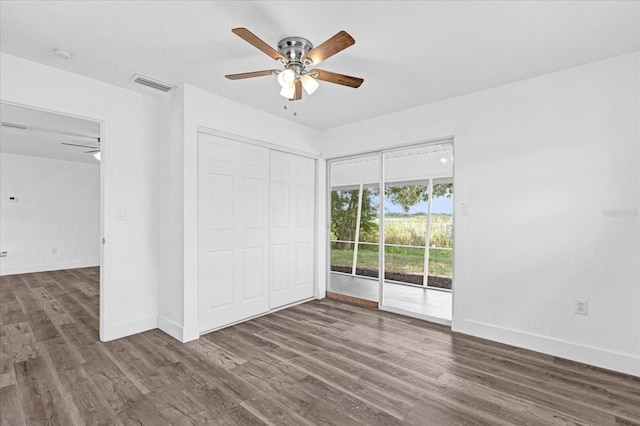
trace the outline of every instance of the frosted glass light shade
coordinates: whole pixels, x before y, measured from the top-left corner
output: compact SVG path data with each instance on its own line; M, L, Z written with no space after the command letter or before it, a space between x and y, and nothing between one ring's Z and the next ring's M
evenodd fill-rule
M310 95L314 93L317 89L319 87L319 83L313 78L308 75L304 75L301 79L302 84L304 88L308 95Z
M286 69L278 74L278 81L279 83L283 88L291 86L294 84L296 75L295 71L291 69Z
M287 98L287 99L291 99L294 97L295 93L295 86L293 85L287 87L283 87L280 93L280 95Z
M99 161L101 160L100 152L97 152L92 155Z

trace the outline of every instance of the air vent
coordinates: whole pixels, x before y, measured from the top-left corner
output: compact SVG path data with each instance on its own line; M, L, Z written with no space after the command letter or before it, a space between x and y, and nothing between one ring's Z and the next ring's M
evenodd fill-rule
M4 127L20 131L25 131L29 129L29 127L22 125L13 123L3 122L1 123L0 124L3 128Z
M143 85L151 88L157 90L164 92L168 92L176 88L176 86L165 83L139 74L135 74L130 80L135 83Z

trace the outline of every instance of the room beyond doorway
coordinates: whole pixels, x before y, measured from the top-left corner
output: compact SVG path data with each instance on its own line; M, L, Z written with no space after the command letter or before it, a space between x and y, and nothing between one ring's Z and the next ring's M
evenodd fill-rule
M453 261L453 148L451 140L427 144L338 159L330 160L330 270L328 288L330 293L376 302L380 308L395 311L449 325L452 317Z
M0 106L0 232L0 250L2 257L0 264L0 276L99 267L102 263L102 163L100 159L101 122L28 106L2 102ZM96 274L100 276L100 269L96 269Z

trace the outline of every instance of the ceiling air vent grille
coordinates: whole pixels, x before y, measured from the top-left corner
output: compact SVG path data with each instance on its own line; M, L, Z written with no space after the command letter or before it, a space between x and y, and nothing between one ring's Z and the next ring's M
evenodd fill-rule
M135 74L130 80L135 83L143 85L153 89L158 90L164 92L168 92L176 88L176 86L153 79L139 74Z
M3 128L4 127L20 131L25 131L29 129L29 127L23 125L12 123L5 122L1 122L0 124Z

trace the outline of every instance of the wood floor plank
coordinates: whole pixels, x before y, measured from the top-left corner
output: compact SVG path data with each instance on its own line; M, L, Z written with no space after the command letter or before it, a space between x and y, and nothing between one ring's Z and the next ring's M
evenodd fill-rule
M81 424L80 419L75 416L74 410L69 406L67 396L62 394L61 390L57 387L51 371L42 357L28 359L14 364L17 382L19 398L25 419L27 424L33 424L44 423L56 425L64 425Z
M37 344L28 322L21 322L2 326L4 331L4 335L0 340L0 355L2 359L0 373L6 373L10 371L13 364L32 358L36 358L38 354Z
M15 425L41 424L80 425L88 424L163 425L209 424L219 426L252 425L528 425L640 425L640 378L629 376L486 340L453 333L446 327L368 308L326 299L302 304L202 336L199 340L183 344L157 329L107 343L99 342L99 267L0 277L2 292L0 303L0 424Z
M52 322L57 325L67 324L73 322L73 320L70 316L60 304L49 292L46 287L39 287L31 290L32 297L41 307Z
M296 413L291 411L284 405L270 397L265 396L261 398L253 398L242 403L241 406L251 413L257 418L266 424L274 425L293 426L312 425L315 424Z
M15 426L26 425L23 413L18 396L18 391L17 386L14 382L14 384L0 388L0 425L5 426Z

